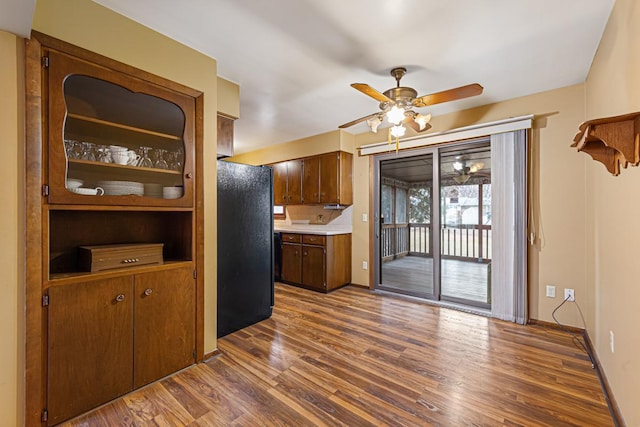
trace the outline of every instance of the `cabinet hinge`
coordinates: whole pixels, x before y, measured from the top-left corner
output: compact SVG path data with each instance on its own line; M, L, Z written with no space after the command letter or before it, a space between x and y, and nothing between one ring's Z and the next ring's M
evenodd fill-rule
M195 360L197 356L197 354L196 350L193 350L193 359Z
M195 268L193 271L193 278L196 279L197 279L197 271Z
M48 410L44 409L41 414L41 421L43 422L47 422L48 420Z
M49 186L46 184L45 183L42 187L42 193L43 197L48 197L49 193Z
M43 295L42 300L42 306L45 307L49 306L49 296L47 295Z
M49 57L47 56L43 56L41 59L41 63L43 68L48 68L49 66Z

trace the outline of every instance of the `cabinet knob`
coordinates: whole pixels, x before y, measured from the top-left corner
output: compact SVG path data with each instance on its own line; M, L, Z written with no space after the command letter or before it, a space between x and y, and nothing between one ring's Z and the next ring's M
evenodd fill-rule
M194 175L190 172L189 172L185 174L185 176L187 179L191 179L193 176Z
M124 301L125 297L125 295L124 294L120 294L116 296L115 300L116 302L120 302Z
M309 255L308 254L305 250L304 255L305 256Z
M148 288L144 291L144 295L147 296L151 295L153 291L152 290L151 288Z

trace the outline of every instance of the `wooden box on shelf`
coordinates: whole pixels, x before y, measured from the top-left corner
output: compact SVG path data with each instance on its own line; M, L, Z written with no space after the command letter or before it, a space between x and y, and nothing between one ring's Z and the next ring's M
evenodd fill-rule
M162 253L163 243L154 243L152 244L126 244L83 246L80 247L79 259L81 267L84 271L96 272L121 268L139 266L144 265L163 264L163 255Z

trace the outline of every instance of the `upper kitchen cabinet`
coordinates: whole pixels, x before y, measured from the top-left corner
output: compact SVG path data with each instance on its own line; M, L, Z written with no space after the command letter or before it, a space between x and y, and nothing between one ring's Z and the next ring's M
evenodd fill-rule
M351 153L339 151L273 164L274 172L274 204L279 205L298 205L302 204L317 205L337 204L346 205L351 205L353 201L352 172L353 157ZM302 182L301 186L302 198L298 199L298 188L294 186L296 193L292 198L290 187L292 169L295 181L292 185L297 185L299 174L301 169Z
M180 206L192 208L194 197L194 153L195 103L194 98L142 80L50 49L42 59L48 69L48 182L43 190L51 204Z
M234 149L233 145L234 139L234 119L225 115L218 113L217 118L217 159L233 156Z
M297 205L302 204L302 184L303 160L291 160L289 161L277 163L272 165L274 174L274 205Z
M319 156L319 184L320 204L336 204L351 205L353 202L352 177L352 165L353 163L352 154L345 152L335 152Z

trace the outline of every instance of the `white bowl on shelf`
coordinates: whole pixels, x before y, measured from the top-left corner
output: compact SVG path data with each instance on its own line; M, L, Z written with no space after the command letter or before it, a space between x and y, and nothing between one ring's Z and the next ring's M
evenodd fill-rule
M66 188L70 190L72 190L81 187L84 183L84 181L79 179L67 178L66 181Z
M183 188L181 187L163 187L162 194L163 198L166 199L176 199L182 197L183 192Z

